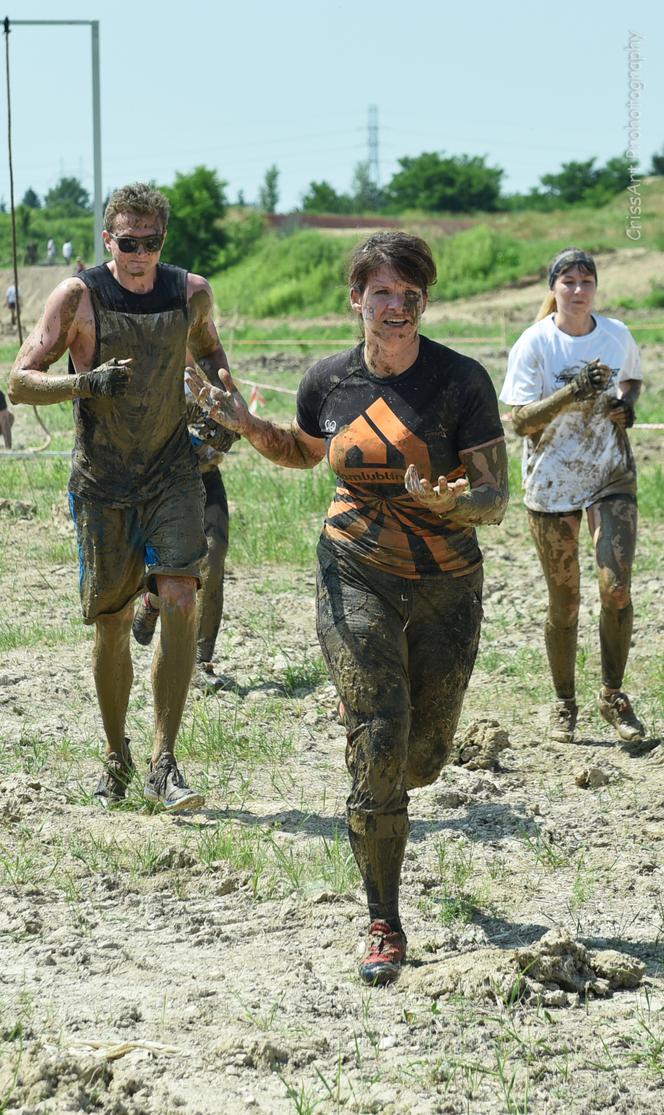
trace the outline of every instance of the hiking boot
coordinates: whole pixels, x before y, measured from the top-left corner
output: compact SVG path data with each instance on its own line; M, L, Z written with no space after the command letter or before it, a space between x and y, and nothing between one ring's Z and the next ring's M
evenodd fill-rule
M205 804L205 797L187 786L183 774L178 768L174 757L167 753L163 753L156 764L149 762L148 767L148 773L144 788L144 795L147 800L154 802L161 802L167 811L175 812L180 810L197 808Z
M578 707L575 698L564 699L557 698L551 711L549 723L549 738L562 743L572 743L574 739L574 732L577 721Z
M125 743L126 754L122 757L113 754L104 760L103 771L93 795L93 800L102 807L107 809L125 800L127 787L135 772L135 768L128 747L128 739Z
M216 692L227 687L227 679L216 675L212 663L208 661L206 662L197 662L192 679L192 685L196 688L204 692Z
M151 603L149 598L149 594L145 593L141 599L133 619L132 626L132 633L136 641L141 645L145 646L149 645L153 637L159 615L159 608L154 608Z
M626 742L635 742L645 739L645 730L643 725L637 718L633 710L628 696L622 691L616 691L608 695L601 690L598 696L598 705L601 715L609 724L613 726L621 739Z
M370 985L381 985L395 980L399 975L406 956L407 943L405 934L400 930L394 931L386 921L376 919L371 925L369 931L369 947L359 967L359 973L362 980Z

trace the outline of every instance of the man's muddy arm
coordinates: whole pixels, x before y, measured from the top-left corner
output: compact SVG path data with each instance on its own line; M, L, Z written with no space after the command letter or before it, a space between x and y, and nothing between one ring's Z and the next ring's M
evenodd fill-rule
M480 525L498 524L502 521L509 501L508 474L508 462L505 441L501 438L500 440L459 452L459 458L465 468L470 489L457 495L455 505L448 517L456 524Z
M77 314L83 293L83 284L75 280L69 280L56 288L48 298L41 321L29 335L21 347L10 375L8 389L10 400L16 404L46 405L78 398L76 376L64 375L51 376L47 374L47 369L61 357L75 338L77 331Z
M212 317L213 303L211 288L206 280L199 275L189 274L188 279L188 297L191 321L188 339L188 347L197 364L202 368L210 382L219 389L224 387L224 378L220 373L229 372L229 362Z
M17 357L9 379L9 396L12 402L19 404L44 405L77 399L122 396L127 391L131 370L131 359L113 359L89 371L73 375L49 375L47 370L76 341L80 327L79 312L85 288L80 281L73 279L64 281L49 297L41 321L25 341Z

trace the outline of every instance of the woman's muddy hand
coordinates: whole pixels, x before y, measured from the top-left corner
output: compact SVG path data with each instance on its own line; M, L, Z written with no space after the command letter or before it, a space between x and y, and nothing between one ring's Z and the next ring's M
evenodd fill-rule
M199 408L217 423L241 434L247 427L250 421L250 414L243 398L235 386L229 372L222 373L225 390L215 387L196 369L188 366L185 370L185 380Z
M610 403L609 418L614 424L624 429L633 427L635 416L634 407L625 398L616 398Z
M601 363L596 359L586 364L571 382L575 394L581 398L587 398L604 390L610 381L612 370L606 365Z
M453 511L459 496L468 490L468 481L463 477L448 483L446 476L439 476L437 485L432 485L429 480L420 477L415 464L409 465L404 478L405 488L416 500L435 514L443 515Z

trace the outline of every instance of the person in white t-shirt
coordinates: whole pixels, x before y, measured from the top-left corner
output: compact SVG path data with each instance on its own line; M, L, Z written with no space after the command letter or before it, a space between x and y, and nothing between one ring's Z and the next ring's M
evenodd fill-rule
M549 290L534 324L523 333L511 351L500 400L512 406L513 427L524 439L523 476L530 528L547 583L549 600L544 639L556 694L551 720L551 737L561 742L573 742L578 712L575 694L575 667L580 590L578 544L582 515L585 510L597 561L601 605L599 629L603 686L599 694L599 712L626 743L644 739L644 730L622 688L632 631L633 615L630 587L637 521L635 465L626 431L632 424L642 378L638 348L626 325L592 312L598 278L594 259L581 249L567 248L557 254L548 268Z

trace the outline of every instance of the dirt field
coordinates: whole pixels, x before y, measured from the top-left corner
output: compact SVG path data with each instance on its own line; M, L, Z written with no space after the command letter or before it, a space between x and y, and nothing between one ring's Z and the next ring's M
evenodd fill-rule
M619 747L594 707L599 680L596 589L590 552L585 548L579 664L581 716L578 744L567 748L545 738L551 695L541 633L545 595L517 492L502 526L481 532L486 559L485 619L481 652L466 700L456 759L436 785L414 793L401 901L411 960L395 987L363 988L354 973L366 926L365 908L344 835L344 733L335 716L335 695L322 674L314 628L312 571L283 569L230 569L218 663L230 686L217 697L191 698L179 749L190 780L207 792L206 808L172 818L143 807L138 786L126 811L103 815L89 803L99 763L101 730L89 664L90 641L78 621L76 573L63 491L48 523L31 516L28 485L24 509L0 504L0 638L0 742L4 764L0 787L0 1018L0 1112L135 1115L349 1112L401 1115L659 1113L664 1093L664 787L661 634L664 621L663 524L642 531L634 587L636 622L627 685L648 728L648 742L632 751ZM149 650L135 648L136 677L128 730L141 771L150 746ZM241 522L240 453L226 468L234 522ZM657 435L636 431L632 437L638 462L647 463L661 450ZM19 411L15 437L28 443L29 410Z

